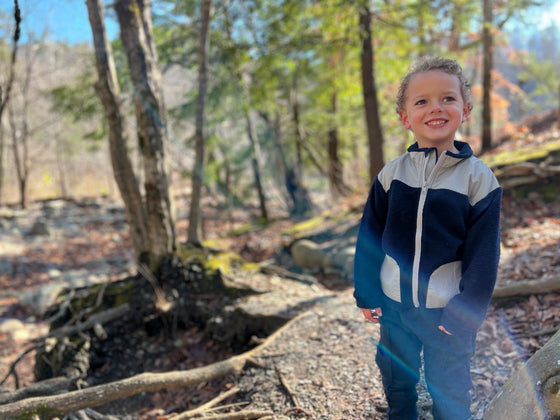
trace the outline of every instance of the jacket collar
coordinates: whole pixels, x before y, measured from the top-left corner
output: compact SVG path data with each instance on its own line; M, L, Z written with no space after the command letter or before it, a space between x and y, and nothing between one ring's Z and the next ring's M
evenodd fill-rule
M468 158L472 156L473 152L469 144L465 142L455 140L454 143L455 146L460 153L453 153L448 150L445 154L460 160ZM420 148L417 142L407 148L408 152L423 152L425 156L429 155L432 151L437 153L437 148Z

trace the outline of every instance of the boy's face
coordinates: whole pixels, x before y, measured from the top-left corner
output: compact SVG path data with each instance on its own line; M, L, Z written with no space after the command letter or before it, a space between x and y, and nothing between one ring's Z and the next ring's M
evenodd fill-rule
M406 93L405 109L398 112L402 122L406 129L413 130L420 147L436 147L440 154L445 150L453 150L453 141L457 130L461 124L468 116L470 112L470 104L463 101L458 77L439 70L434 70L418 74L411 78Z

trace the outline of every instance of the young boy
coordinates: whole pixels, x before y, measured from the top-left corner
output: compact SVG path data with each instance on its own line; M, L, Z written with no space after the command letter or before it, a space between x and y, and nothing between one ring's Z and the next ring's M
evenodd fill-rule
M388 419L417 419L417 391L422 349L426 382L433 401L433 419L461 420L470 418L470 391L472 384L470 373L470 360L474 352L476 332L484 320L496 280L499 257L501 188L491 170L474 156L469 144L454 140L456 132L471 112L470 88L456 60L428 57L420 60L403 80L398 92L397 111L404 126L415 134L416 143L408 148L408 152L386 165L375 179L364 210L357 241L354 270L355 298L367 321L380 322L380 338L376 358L381 374L388 405Z

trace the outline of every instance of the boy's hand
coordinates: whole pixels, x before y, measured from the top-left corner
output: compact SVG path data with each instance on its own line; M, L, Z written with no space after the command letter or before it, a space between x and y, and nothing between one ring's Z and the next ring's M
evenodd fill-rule
M449 335L453 335L450 332L445 329L446 328L441 325L439 325L438 329L439 327L439 331L440 330L446 334Z
M363 308L361 309L364 316L366 320L367 320L374 323L378 323L379 321L379 317L382 316L382 311L380 307L373 309L367 309Z

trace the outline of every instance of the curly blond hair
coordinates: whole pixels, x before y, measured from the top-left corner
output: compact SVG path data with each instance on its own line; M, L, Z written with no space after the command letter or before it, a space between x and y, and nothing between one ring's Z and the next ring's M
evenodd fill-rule
M411 67L407 75L402 79L398 90L396 102L396 110L397 112L404 110L406 99L406 93L412 76L434 70L438 70L456 76L459 80L460 88L463 99L465 103L471 103L471 90L470 84L464 75L461 67L455 60L447 58L427 56L418 59ZM469 110L472 110L472 103Z

